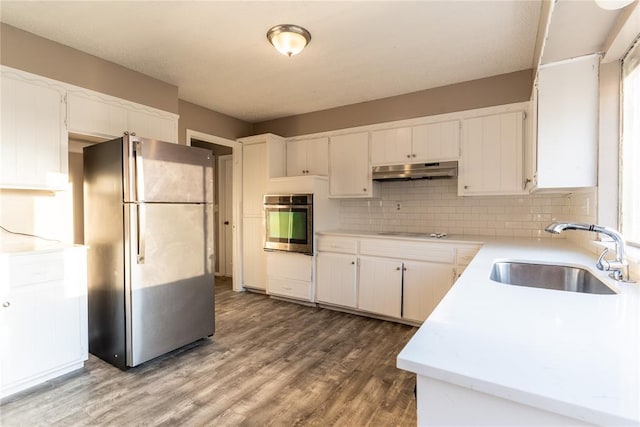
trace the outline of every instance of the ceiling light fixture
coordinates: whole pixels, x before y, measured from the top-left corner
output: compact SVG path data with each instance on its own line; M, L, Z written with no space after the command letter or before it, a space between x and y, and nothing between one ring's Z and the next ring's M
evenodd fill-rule
M296 25L286 24L282 24L273 27L267 31L267 37L269 41L278 51L284 55L291 56L295 55L301 52L310 41L311 37L310 33L305 29Z

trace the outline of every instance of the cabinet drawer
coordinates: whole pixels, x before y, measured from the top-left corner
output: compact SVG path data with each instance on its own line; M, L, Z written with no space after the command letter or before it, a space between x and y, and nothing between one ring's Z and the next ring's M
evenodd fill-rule
M307 282L281 278L268 277L267 292L269 294L311 301L311 283Z
M267 277L275 277L300 281L310 281L312 277L313 261L313 257L307 255L282 252L266 252L267 262Z
M456 264L464 266L468 265L478 252L481 247L475 246L471 247L461 247L457 248Z
M64 280L64 259L63 252L58 253L49 253L45 254L12 256L9 260L9 282L12 287L16 287L51 281Z
M323 237L318 237L317 242L318 251L333 252L355 254L357 250L357 239L347 237L329 236L321 236Z
M427 261L452 264L455 259L455 252L454 247L446 244L436 243L429 243L417 241L392 240L382 239L362 239L360 242L360 254L389 258L396 258L406 260L412 260Z

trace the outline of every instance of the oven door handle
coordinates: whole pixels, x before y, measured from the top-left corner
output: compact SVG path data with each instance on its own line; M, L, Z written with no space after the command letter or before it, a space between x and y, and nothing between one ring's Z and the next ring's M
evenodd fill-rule
M306 205L276 205L266 204L264 205L265 209L273 209L271 208L278 209L291 209L300 208L307 209L311 208L312 205L304 204Z

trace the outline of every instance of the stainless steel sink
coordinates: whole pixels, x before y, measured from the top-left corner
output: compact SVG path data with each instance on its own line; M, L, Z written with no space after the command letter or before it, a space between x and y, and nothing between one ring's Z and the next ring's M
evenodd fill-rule
M506 261L502 262L494 262L489 279L502 283L513 285L595 294L617 294L611 288L587 270L583 268L568 266L531 263L523 262Z

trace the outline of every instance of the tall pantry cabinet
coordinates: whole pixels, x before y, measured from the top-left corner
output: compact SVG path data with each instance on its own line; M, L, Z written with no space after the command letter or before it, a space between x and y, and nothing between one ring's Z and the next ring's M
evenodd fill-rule
M266 134L239 139L243 146L242 153L242 286L248 288L261 291L266 291L267 274L266 269L266 253L264 252L265 222L263 206L263 197L266 193L269 177L284 177L284 139L272 134ZM269 161L270 157L275 161Z

